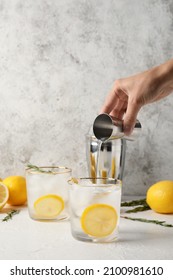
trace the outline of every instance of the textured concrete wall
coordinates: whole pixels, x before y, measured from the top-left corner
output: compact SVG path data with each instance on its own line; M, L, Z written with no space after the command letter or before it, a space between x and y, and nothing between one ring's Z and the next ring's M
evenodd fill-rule
M115 79L133 74L153 66L173 57L173 0L153 0L90 0L86 1L78 0L4 0L0 0L0 161L0 177L15 174L24 174L24 164L29 161L34 164L42 165L53 164L72 166L74 175L86 175L85 144L85 135L97 114ZM166 99L143 108L139 114L139 118L143 125L143 131L141 137L134 143L128 143L124 183L123 189L126 194L144 194L150 184L162 179L173 179L173 95Z

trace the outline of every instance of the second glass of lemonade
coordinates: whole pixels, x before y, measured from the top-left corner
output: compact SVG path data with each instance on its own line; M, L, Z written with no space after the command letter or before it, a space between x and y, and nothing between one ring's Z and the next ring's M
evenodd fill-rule
M71 169L66 167L40 167L32 166L26 168L26 180L27 188L28 208L29 214L32 219L39 220L60 220L67 219L69 216L68 193L68 181L71 177Z
M118 231L120 216L121 190L121 181L115 179L103 178L80 178L74 179L74 178L69 181L70 186L69 190L70 210L70 214L71 230L73 237L77 239L82 241L97 242L112 242L118 239Z

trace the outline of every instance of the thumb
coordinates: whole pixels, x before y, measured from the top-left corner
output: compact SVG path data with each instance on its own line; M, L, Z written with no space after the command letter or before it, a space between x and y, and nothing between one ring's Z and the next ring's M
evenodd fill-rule
M136 122L137 115L141 107L140 105L133 102L129 102L131 101L129 100L127 108L124 119L123 124L124 129L124 133L127 135L130 135L132 132Z

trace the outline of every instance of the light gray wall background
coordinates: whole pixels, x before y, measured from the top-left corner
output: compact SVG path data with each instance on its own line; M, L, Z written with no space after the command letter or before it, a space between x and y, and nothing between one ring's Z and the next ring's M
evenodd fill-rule
M11 175L24 174L24 167L27 162L40 165L58 164L72 167L74 176L87 175L85 153L85 135L97 114L115 79L133 74L161 63L168 59L173 57L173 0L166 0L73 0L0 0L0 177L5 177ZM125 194L144 194L149 186L157 181L165 179L173 179L173 95L157 103L144 107L138 117L142 123L143 129L141 137L135 142L127 144L126 162L123 189Z

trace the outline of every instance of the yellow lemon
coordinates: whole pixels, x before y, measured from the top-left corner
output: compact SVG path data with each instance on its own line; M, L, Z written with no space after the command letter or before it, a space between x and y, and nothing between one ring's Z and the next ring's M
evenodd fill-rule
M37 199L34 204L34 208L37 214L38 215L42 217L48 218L52 218L58 216L64 208L64 203L63 199L59 196L53 194L50 194L43 196Z
M116 228L118 217L116 210L112 206L105 204L95 204L88 206L83 212L81 218L81 226L84 232L89 235L91 236L98 237L102 237L110 235L114 230Z
M9 193L8 189L4 184L0 182L0 209L2 209L5 205L9 197Z
M27 198L26 187L26 181L24 177L20 176L9 176L3 180L3 184L4 184L8 187L9 193L9 198L7 202L8 204L16 206L18 205L22 205L26 202Z
M169 213L173 213L173 181L160 181L151 186L147 191L146 200L151 209L153 209L155 212L169 214Z

